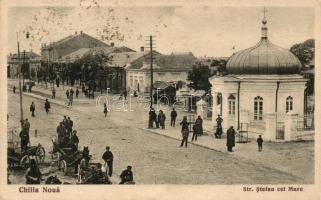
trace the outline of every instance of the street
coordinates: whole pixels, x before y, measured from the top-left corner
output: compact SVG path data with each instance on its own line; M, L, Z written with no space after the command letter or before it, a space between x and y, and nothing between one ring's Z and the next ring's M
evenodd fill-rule
M51 138L56 135L56 128L58 124L62 119L64 115L71 117L74 123L73 128L77 130L80 143L79 150L85 146L89 146L90 154L93 155L93 161L103 163L102 156L106 146L110 146L114 156L114 173L112 179L114 184L119 182L118 176L127 165L133 165L134 180L138 184L275 184L298 183L303 181L303 177L297 177L279 170L263 166L255 162L250 162L243 160L225 152L220 152L199 146L189 144L188 148L179 148L180 141L168 137L164 137L142 129L147 127L147 111L143 116L141 111L136 113L125 111L121 112L113 111L109 112L105 119L101 108L94 105L77 105L69 109L63 106L51 104L50 114L46 115L44 108L44 101L23 95L24 111L24 117L29 119L31 125L30 134L31 145L35 145L39 143L45 147L46 153L46 163L50 163L51 156L48 153L52 148ZM19 110L19 93L14 94L10 90L8 93L8 101L9 127L17 125L20 117ZM10 181L14 184L21 184L25 182L24 176L22 171L18 172L10 172ZM62 177L62 173L57 171L58 178L70 183L75 183L76 179L71 170L67 177ZM32 118L29 110L29 106L33 100L36 105L36 117ZM49 171L45 167L41 167L41 171ZM37 137L35 137L34 131L36 128L38 132Z

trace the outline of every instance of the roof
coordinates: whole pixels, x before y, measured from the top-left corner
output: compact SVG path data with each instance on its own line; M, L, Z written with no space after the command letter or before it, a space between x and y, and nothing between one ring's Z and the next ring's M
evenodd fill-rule
M173 87L171 83L162 81L156 81L153 83L153 87L156 89L160 89L163 90L169 87Z
M88 54L89 52L90 54L90 48L82 48L80 49L79 49L73 52L62 57L62 60L65 60L74 61L83 57L83 56Z
M173 53L169 55L163 55L155 51L154 56L154 70L156 71L160 70L173 71L188 70L192 69L193 64L195 63L197 59L192 53L176 54ZM143 69L144 62L145 64L146 62L148 57L149 57L147 52L144 57L131 63L129 69Z
M111 56L112 60L111 62L113 66L124 67L132 62L137 59L145 55L145 53L143 52L122 52L120 53L110 53L109 55Z
M263 21L262 34L261 40L253 47L248 48L240 51L231 56L227 63L226 67L228 74L298 74L301 68L301 64L298 58L288 50L273 44L268 40L267 33L266 21Z

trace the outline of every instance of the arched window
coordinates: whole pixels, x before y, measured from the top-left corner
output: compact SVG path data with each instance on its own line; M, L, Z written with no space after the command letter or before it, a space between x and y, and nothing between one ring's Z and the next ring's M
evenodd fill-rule
M293 110L293 97L289 96L286 98L286 113Z
M228 111L229 115L235 115L235 99L234 95L230 95L228 98Z
M258 96L254 98L254 120L262 120L263 118L263 98L259 96Z

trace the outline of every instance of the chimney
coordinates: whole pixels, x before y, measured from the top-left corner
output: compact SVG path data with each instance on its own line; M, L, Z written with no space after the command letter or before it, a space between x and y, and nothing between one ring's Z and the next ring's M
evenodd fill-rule
M141 46L140 49L141 52L144 52L144 46Z
M112 47L114 47L114 42L111 42L110 45Z
M83 34L83 31L80 31L80 34Z

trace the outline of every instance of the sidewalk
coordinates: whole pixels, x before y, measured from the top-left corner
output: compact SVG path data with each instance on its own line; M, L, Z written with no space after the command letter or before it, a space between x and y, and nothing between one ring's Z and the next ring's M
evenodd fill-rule
M197 141L191 142L192 134L189 135L187 148L191 148L191 145L194 145L231 155L232 156L237 159L240 159L247 162L254 163L252 164L258 166L258 172L262 166L263 167L275 169L291 175L297 177L308 180L305 170L301 166L305 165L300 162L301 156L305 155L310 149L310 145L313 152L313 143L311 146L311 142L301 143L275 143L271 142L263 144L263 152L258 152L257 145L256 141L251 140L247 143L237 143L239 139L236 135L236 144L237 145L233 148L234 152L228 152L226 145L226 135L222 135L222 139L215 139L213 132L205 132L203 136L198 137ZM166 127L165 130L153 128L154 129L142 128L142 129L150 132L156 134L171 138L178 140L177 143L177 147L182 149L186 147L179 147L181 139L180 127L179 125L175 127ZM296 157L299 159L291 159Z

